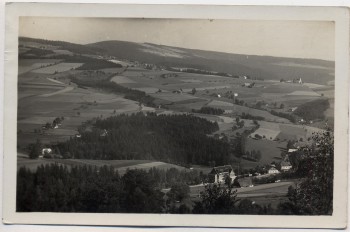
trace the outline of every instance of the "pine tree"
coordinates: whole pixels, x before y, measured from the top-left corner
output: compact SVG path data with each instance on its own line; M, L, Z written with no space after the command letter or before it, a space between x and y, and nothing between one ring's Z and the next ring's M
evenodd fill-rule
M33 145L30 151L29 156L31 159L35 159L38 158L41 153L42 145L40 140L38 138L36 142L34 145Z

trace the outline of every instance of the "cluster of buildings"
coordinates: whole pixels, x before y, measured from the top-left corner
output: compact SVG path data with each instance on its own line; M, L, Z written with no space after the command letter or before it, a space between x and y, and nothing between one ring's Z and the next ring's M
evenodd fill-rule
M225 181L227 178L231 178L231 180L234 180L236 177L231 165L225 165L223 166L213 167L213 168L209 174L208 173L209 182L212 183L225 183Z
M209 184L210 183L225 183L227 178L229 178L233 180L237 177L231 165L226 165L222 166L219 166L211 168L213 169L209 172L208 177ZM256 173L256 176L262 177L265 176L288 172L292 169L292 165L287 155L280 164L278 169L275 164L271 164L269 169L267 170L267 174L261 175L260 173ZM249 174L248 177L254 176L253 175L253 174ZM292 150L294 149L289 149Z

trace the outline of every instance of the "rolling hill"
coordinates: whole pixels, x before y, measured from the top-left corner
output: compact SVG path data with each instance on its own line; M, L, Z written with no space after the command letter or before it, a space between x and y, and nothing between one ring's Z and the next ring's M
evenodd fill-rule
M302 77L303 81L318 84L325 84L334 80L334 75L335 63L331 61L312 59L304 59L261 56L234 54L212 51L198 50L160 45L149 43L139 43L113 40L111 41L103 41L91 44L82 45L59 41L52 41L20 37L19 39L20 45L24 43L32 43L50 45L79 54L106 55L128 60L168 67L182 67L229 73L233 75L245 75L260 78L276 80L285 79L285 80Z
M104 41L87 45L96 49L105 50L107 54L123 59L134 60L147 63L151 63L164 66L193 68L230 73L234 75L248 75L254 77L260 77L266 79L272 79L276 80L297 78L301 77L304 81L319 84L324 84L334 79L334 62L314 59L308 59L286 58L266 56L258 56L226 53L210 51L198 50L159 45L148 43L138 43L119 41Z

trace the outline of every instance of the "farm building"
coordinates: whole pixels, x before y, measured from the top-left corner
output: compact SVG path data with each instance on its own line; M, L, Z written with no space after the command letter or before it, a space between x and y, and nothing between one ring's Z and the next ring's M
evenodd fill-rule
M108 132L105 128L100 135L100 137L104 137L108 135Z
M225 178L230 177L233 181L235 178L236 177L231 165L225 165L223 166L214 167L208 175L210 184L211 183L220 183L225 182Z
M42 151L42 155L49 154L53 151L52 150L51 148L43 148Z
M288 153L292 153L298 151L298 149L288 149Z
M271 167L268 171L268 174L276 174L280 173L275 167Z
M285 160L281 162L281 171L284 172L288 172L292 167L291 162L290 164L289 160Z
M290 112L294 112L298 107L293 107L288 110Z

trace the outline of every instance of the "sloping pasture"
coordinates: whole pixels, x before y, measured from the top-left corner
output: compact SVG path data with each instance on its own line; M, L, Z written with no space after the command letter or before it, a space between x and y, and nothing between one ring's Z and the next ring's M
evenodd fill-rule
M32 71L35 73L49 74L53 74L57 72L64 72L73 69L75 69L83 65L83 63L61 63L47 67L42 68L34 70Z

